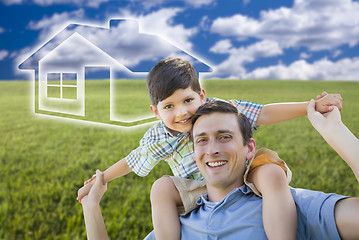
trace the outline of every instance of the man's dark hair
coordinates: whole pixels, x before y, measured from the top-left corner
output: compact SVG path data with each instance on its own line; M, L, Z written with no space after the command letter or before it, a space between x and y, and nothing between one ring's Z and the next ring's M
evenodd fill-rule
M190 63L179 58L166 58L157 63L149 73L147 77L147 87L152 104L156 107L159 102L162 101L172 95L176 90L181 89L185 89L189 87L200 95L201 89L196 71Z
M232 113L236 115L237 116L238 124L240 131L242 135L243 141L244 146L248 144L250 139L251 137L252 139L252 128L250 123L248 119L243 113L239 113L236 107L227 102L218 100L214 100L216 101L210 101L200 106L192 118L192 124L191 135L192 137L193 127L198 118L204 115L209 115L209 114L218 112L223 113ZM212 123L215 124L217 123Z

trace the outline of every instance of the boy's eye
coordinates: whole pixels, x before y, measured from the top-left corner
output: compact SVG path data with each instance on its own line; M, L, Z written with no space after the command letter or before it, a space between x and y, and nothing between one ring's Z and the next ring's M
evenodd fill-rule
M189 98L184 101L186 103L194 101L193 100L193 98Z
M168 109L173 108L173 105L171 104L167 105L163 108L165 109Z

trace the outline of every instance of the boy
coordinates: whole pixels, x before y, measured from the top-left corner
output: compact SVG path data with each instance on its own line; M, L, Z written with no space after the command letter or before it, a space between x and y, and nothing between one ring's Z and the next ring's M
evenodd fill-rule
M182 178L202 180L202 177L195 163L193 152L193 146L189 134L192 125L191 119L198 107L208 101L205 97L205 91L200 87L197 74L190 63L177 58L169 58L161 61L152 69L147 78L147 87L152 102L151 109L157 118L161 121L148 130L140 142L140 146L123 159L104 171L104 181L107 182L133 171L140 176L146 176L160 160L165 160L170 166L175 176L180 178L162 178L154 184L151 194L152 211L155 234L157 239L180 239L180 225L176 206L184 206L184 212L188 211L191 206L187 203L187 198L181 198L183 191L196 192L194 199L205 190L204 183L196 181L195 189L183 190ZM268 158L269 163L273 164L258 165L249 175L248 179L252 180L263 197L263 221L268 238L279 239L295 239L296 227L296 212L295 205L289 190L288 181L290 174L284 163L271 162L272 158ZM269 104L264 105L243 101L232 100L228 101L235 106L248 117L252 126L275 123L306 115L306 107L309 102L297 103ZM327 95L316 101L316 111L327 112L333 109L332 105L337 105L340 109L342 100L339 95ZM94 182L91 178L78 193L79 202L89 191ZM203 187L197 191L198 187Z

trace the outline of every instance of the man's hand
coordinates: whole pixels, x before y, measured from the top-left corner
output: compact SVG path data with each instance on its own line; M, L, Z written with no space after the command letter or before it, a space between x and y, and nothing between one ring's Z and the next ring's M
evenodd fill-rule
M92 187L91 188L87 196L84 196L81 201L82 204L94 204L98 205L104 193L106 192L107 188L107 184L104 184L103 173L98 170L96 172L96 180ZM89 182L88 184L83 187L83 188L89 185L91 185ZM82 188L79 190L80 191Z
M315 129L320 133L321 133L326 129L330 126L328 125L341 123L341 116L339 110L336 106L333 106L333 110L331 112L325 113L323 114L316 110L315 107L315 101L311 100L309 104L308 103L307 112L308 118L312 124Z
M90 191L91 187L94 185L96 177L96 174L92 176L92 178L84 182L84 186L79 189L78 191L78 195L76 199L81 203L83 197L87 196Z
M322 95L318 95L317 98L315 106L315 110L316 110L321 113L324 113L331 112L334 108L335 105L341 112L342 106L342 104L343 100L340 94L328 94L327 92L323 92Z

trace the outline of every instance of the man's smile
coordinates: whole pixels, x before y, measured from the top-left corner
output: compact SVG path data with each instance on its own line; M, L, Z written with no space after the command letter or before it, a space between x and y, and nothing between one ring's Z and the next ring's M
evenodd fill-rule
M214 168L219 167L224 165L229 161L222 160L218 160L220 161L211 161L206 163L209 167Z

